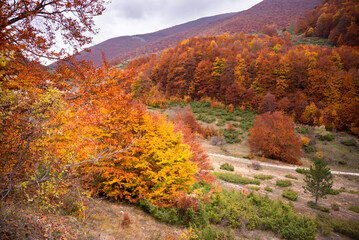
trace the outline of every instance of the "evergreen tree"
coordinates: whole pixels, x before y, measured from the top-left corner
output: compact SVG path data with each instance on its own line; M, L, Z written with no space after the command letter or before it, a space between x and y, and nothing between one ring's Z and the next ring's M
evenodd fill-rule
M327 163L321 158L316 158L314 164L314 166L310 166L310 168L308 172L307 172L304 180L306 184L307 185L302 187L307 191L311 192L313 194L311 195L315 197L315 205L317 206L318 201L319 197L323 197L328 194L329 194L333 184L332 177L332 175L329 167L327 167Z

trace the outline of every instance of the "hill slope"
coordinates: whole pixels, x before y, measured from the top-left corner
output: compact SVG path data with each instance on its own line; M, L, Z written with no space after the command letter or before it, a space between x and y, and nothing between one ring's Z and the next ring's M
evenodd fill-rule
M125 60L143 55L154 53L173 46L178 42L195 36L214 35L226 33L238 33L242 31L246 33L261 31L264 26L270 24L274 24L280 28L293 24L301 17L324 1L322 0L264 0L264 1L245 11L233 13L224 14L200 19L152 33L132 36L128 36L113 38L105 41L90 48L92 52L81 52L81 57L87 60L92 60L97 65L102 64L101 50L108 60L116 63L115 59Z

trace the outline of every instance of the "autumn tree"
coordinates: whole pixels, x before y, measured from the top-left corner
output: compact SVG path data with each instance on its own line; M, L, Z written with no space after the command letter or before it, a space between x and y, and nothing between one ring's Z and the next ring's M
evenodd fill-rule
M258 109L258 113L262 114L268 112L273 113L275 110L277 105L274 94L268 93L263 97L263 98L260 104Z
M304 180L306 184L306 185L302 187L307 191L309 191L315 199L315 206L318 206L318 200L320 197L324 197L325 195L329 194L332 189L333 182L332 179L332 175L329 167L327 167L327 163L321 158L316 158L314 163L306 174Z
M62 37L64 43L70 45L75 51L86 44L90 43L92 38L88 35L96 33L94 27L93 17L101 14L104 10L104 1L82 0L78 1L66 0L43 0L39 1L23 0L6 1L1 1L0 22L0 47L8 49L18 51L27 56L36 57L57 57L65 54L64 50L57 52L52 48L60 40L56 36L57 32L61 33Z
M286 116L279 112L270 113L268 112L257 116L252 127L250 131L249 145L252 153L258 154L270 158L278 159L285 162L292 163L299 163L299 158L301 155L301 151L300 151L302 143L298 136L295 135L295 125L292 119Z

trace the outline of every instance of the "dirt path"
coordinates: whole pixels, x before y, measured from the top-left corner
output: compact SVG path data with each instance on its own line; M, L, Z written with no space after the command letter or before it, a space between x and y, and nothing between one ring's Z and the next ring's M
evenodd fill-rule
M242 158L234 157L218 154L209 153L208 155L212 157L216 157L238 161L242 163L250 164L253 162L250 160ZM278 168L283 169L294 170L298 168L302 168L304 167L294 165L288 166L279 165L262 162L260 162L261 167L262 166ZM342 175L359 176L359 173L349 172L335 171L331 171L332 174L338 175ZM307 169L306 167L305 169Z

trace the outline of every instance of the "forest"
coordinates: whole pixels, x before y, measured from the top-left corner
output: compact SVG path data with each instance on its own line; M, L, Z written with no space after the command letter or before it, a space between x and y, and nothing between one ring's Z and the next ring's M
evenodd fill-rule
M353 238L358 238L358 201L357 174L357 166L359 125L359 46L353 37L359 9L355 1L328 1L307 15L313 17L300 20L295 28L306 37L328 37L334 46L296 45L288 27L278 29L274 23L264 26L261 33L251 34L239 33L189 38L160 53L129 60L116 66L109 63L103 55L103 65L98 67L89 61L77 61L63 49L56 51L57 35L77 53L92 40L89 34L95 34L93 18L103 13L105 1L81 0L56 0L28 1L19 0L2 2L0 19L0 239L9 239L238 239L243 237L251 239L269 236L287 239L312 239L340 234ZM349 176L334 178L330 170L333 166L349 172ZM42 57L58 61L55 69L41 64ZM339 148L340 159L331 159L329 148ZM347 14L352 14L350 25L345 25L346 32L339 27L347 19ZM324 18L334 20L333 25L321 25ZM343 10L336 14L331 4ZM230 152L237 148L242 151L240 155ZM270 173L266 166L276 167ZM330 201L322 200L329 195Z
M235 35L222 35L214 37L199 37L186 40L179 44L174 48L166 50L159 56L153 55L149 57L134 60L124 69L135 82L132 84L133 96L150 105L164 105L169 102L187 98L198 100L205 98L217 100L226 104L253 110L258 110L259 104L267 93L275 96L273 107L302 123L312 125L325 125L329 130L334 128L358 134L359 95L358 90L358 47L343 46L338 48L321 47L310 45L294 45L291 41L291 35L285 31L279 36L269 36L264 34L254 35L246 35L242 33Z

